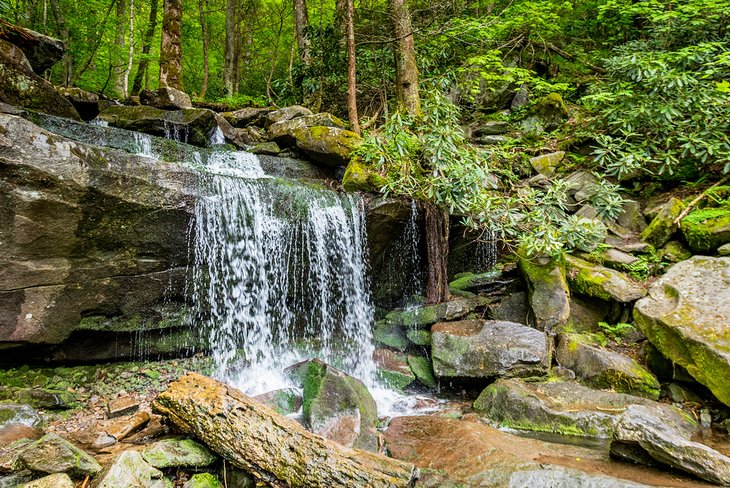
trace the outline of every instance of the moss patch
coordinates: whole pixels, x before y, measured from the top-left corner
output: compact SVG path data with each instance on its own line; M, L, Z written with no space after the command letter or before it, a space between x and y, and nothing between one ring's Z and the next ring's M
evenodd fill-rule
M722 208L708 208L691 212L682 220L681 225L682 234L692 250L696 252L710 252L715 250L722 245L730 241L730 208L724 207Z

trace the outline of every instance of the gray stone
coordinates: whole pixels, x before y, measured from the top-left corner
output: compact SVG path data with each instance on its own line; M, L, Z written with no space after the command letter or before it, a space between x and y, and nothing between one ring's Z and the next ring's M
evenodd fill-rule
M658 399L660 392L660 385L657 379L652 374L631 358L609 350L604 349L591 341L591 336L578 334L560 334L557 341L556 358L558 364L574 371L579 381L593 387L605 389L610 389L620 392L654 399Z
M35 472L51 474L65 472L74 477L94 476L102 469L95 459L79 448L55 434L48 434L24 448L18 458L18 463L25 468Z
M678 415L671 415L665 410L659 410L640 405L635 405L626 409L617 422L611 447L612 455L647 464L657 461L692 474L708 481L726 486L730 485L730 458L705 445L689 440L697 428L688 420Z
M270 407L283 416L297 413L302 408L302 398L300 393L297 389L291 388L284 389L280 389L255 396L254 399Z
M549 333L566 324L570 316L570 293L566 279L564 263L562 259L552 259L544 263L538 258L531 259L520 257L519 264L520 269L528 285L530 305L538 328Z
M549 177L553 175L562 161L564 160L565 156L564 150L551 153L545 154L531 158L530 163L534 170L540 174Z
M159 470L149 465L138 451L129 450L122 453L100 474L93 488L163 488L172 487L172 483L163 479L163 473Z
M567 276L569 287L574 292L608 301L615 301L621 303L632 302L646 295L647 291L643 286L632 280L625 274L618 271L590 263L572 256L566 256Z
M60 87L56 89L63 96L74 106L81 117L85 121L90 121L97 117L100 111L99 95L95 93L86 91L76 87Z
M401 351L405 351L409 346L409 344L405 328L398 324L394 324L383 321L378 321L375 325L373 336L376 343Z
M730 208L723 208L708 208L692 211L682 219L680 226L684 239L688 244L692 251L698 254L709 254L713 253L721 246L730 242Z
M547 375L549 367L549 355L546 337L544 333L518 323L498 321L469 320L465 321L438 323L431 328L432 338L431 354L434 371L437 377L456 378L529 377L538 377Z
M598 323L606 320L612 310L611 305L606 301L581 295L573 294L570 298L570 316L568 322L571 331L580 332L594 332L598 330Z
M297 105L286 107L266 113L263 117L265 128L267 128L273 124L283 121L294 119L298 117L314 115L312 111L304 107Z
M657 255L662 261L670 263L677 263L692 257L691 251L685 247L685 245L678 241L670 241L657 250Z
M702 399L696 394L690 391L684 387L676 383L671 383L666 386L667 396L672 402L677 403L683 403L687 402L696 403L702 403Z
M76 404L74 395L67 391L59 390L54 390L39 388L24 388L17 391L14 396L15 400L29 405L36 408L55 410L60 410L72 408Z
M382 323L389 324L414 327L419 328L425 328L438 322L449 321L460 319L466 316L478 308L487 304L488 300L480 296L476 296L472 298L456 298L449 301L431 305L426 305L415 307L402 311L395 311L388 314Z
M529 109L527 117L520 121L520 125L525 132L537 135L555 130L568 118L568 111L561 95L556 93L551 93L541 99Z
M607 266L613 268L630 266L640 260L635 256L615 248L609 248L604 251L597 253L598 258Z
M496 320L508 321L528 325L530 309L527 292L515 292L505 297L497 304L490 308L490 318Z
M499 145L507 141L508 137L501 135L484 135L478 138L477 143L484 145Z
M53 38L25 28L5 22L0 30L0 39L19 47L23 52L28 60L30 65L35 73L42 75L62 58L65 50L64 44L61 40Z
M359 380L348 375L317 359L313 359L299 363L287 369L288 374L303 387L303 416L306 424L312 432L346 446L373 451L377 451L377 437L375 428L378 416L376 403L365 385Z
M665 244L679 228L675 221L679 216L685 207L684 203L676 198L672 198L660 208L656 215L645 230L641 233L641 239L657 248Z
M20 488L75 488L75 485L69 476L65 473L57 473L20 485Z
M156 468L183 467L206 467L213 463L217 458L207 447L191 439L166 439L154 443L144 449L141 453L144 460L152 466Z
M483 390L473 406L477 413L505 428L596 438L612 438L614 430L614 425L618 417L628 406L636 404L649 406L658 409L671 407L638 397L616 392L592 389L572 381L538 383L512 379L500 379Z
M647 225L646 221L641 210L641 206L637 201L625 199L622 207L622 211L617 218L616 222L623 227L628 229L633 232L640 233L646 229Z
M191 98L188 95L180 90L166 86L162 86L156 90L142 90L139 95L141 104L146 105L165 110L172 110L192 108Z
M730 321L730 257L713 258L699 255L671 266L666 274L651 285L648 296L638 301L634 308L634 317L636 324L656 348L666 357L683 367L700 383L704 385L724 404L730 405L730 329L727 325Z
M251 126L256 126L263 127L265 116L275 110L274 108L266 107L267 108L251 107L247 107L231 112L220 113L234 128L243 128Z
M389 387L398 390L402 390L416 380L416 377L409 366L406 355L385 349L378 349L373 353L373 358L377 367L377 373L380 380Z
M281 148L274 142L264 142L256 144L249 150L254 154L273 155L273 156L277 155L281 152Z
M501 135L509 132L511 128L509 123L505 121L487 121L486 123L480 124L476 127L474 131L474 135L478 137L486 135Z
M37 412L29 405L25 404L0 403L0 429L9 425L18 424L30 427L38 427L41 423L41 419Z
M730 243L720 246L717 250L718 254L722 256L726 256L730 255Z

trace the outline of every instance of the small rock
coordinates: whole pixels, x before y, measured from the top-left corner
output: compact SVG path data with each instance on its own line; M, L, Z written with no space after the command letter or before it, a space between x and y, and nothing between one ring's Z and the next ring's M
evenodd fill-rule
M505 297L497 304L490 308L489 318L496 320L501 320L519 323L524 325L528 325L528 317L530 312L529 307L528 296L526 292L512 293Z
M12 443L11 444L0 449L0 473L16 472L24 468L19 461L20 456L25 449L34 443L33 439L21 438Z
M430 331L418 329L411 329L407 331L406 335L409 341L413 344L419 346L431 346L431 335Z
M464 317L479 308L488 304L489 300L480 296L476 296L472 298L458 298L442 303L431 305L425 305L408 309L403 311L395 311L388 314L382 323L419 328L424 328L439 322L456 320Z
M407 361L410 368L418 381L428 388L438 388L438 381L434 375L431 363L428 359L420 356L408 356Z
M537 377L547 375L549 358L546 337L544 333L518 323L499 321L468 320L464 321L438 323L431 328L432 340L431 353L434 371L437 377L458 378L488 378L497 376L508 377Z
M38 414L30 405L24 404L0 403L0 428L3 427L14 424L18 424L33 427L39 426L41 424L41 420Z
M480 137L477 141L478 144L487 145L499 145L507 141L509 139L505 136L501 135L485 135Z
M163 480L163 473L159 470L149 465L138 451L129 450L121 453L98 477L99 481L94 488L142 488L163 487L172 485ZM157 485L155 480L161 481L161 485Z
M682 219L680 226L683 235L690 248L695 252L705 254L714 252L721 246L730 242L730 209L721 207L716 208L706 208L692 211Z
M551 370L551 375L564 381L570 381L575 380L576 376L575 372L572 370L562 366L554 366Z
M474 131L474 135L478 137L486 135L501 135L506 133L510 131L510 126L508 122L504 121L488 121L483 124L480 124Z
M120 441L128 436L144 427L150 421L150 416L148 412L141 411L134 415L126 418L121 418L106 427L106 433L118 441Z
M166 110L171 110L192 108L191 98L186 93L171 87L163 86L155 90L142 90L140 93L140 104Z
M254 154L259 154L277 156L281 151L281 149L276 142L271 141L269 142L262 142L257 144L250 149L250 152Z
M565 156L564 150L538 156L537 156L530 159L530 163L534 170L538 173L548 177L552 176L555 172L558 166L563 160Z
M223 488L223 486L219 480L216 476L210 473L199 473L192 476L183 486L183 488Z
M55 434L46 434L45 436L29 445L20 454L18 461L22 466L35 472L46 473L58 473L65 472L75 477L95 476L102 468L93 457L64 439Z
M69 476L65 473L56 473L21 485L19 488L75 488L75 485Z
M117 441L114 437L109 435L106 433L100 433L95 440L91 443L91 449L96 451L104 449L115 444Z
M698 403L702 403L702 400L699 396L680 385L676 383L669 383L666 388L668 398L674 403L683 403L687 402Z
M57 90L62 95L69 101L70 101L84 121L89 121L94 119L100 113L99 100L99 96L98 94L83 90L77 87L58 87Z
M381 381L391 388L398 390L402 390L417 379L408 364L406 355L385 349L378 349L373 353L373 358L377 366L377 374Z
M302 397L296 389L290 388L276 390L255 396L254 399L272 408L280 414L283 415L290 415L298 412L302 406Z
M490 271L488 272L476 274L472 273L463 273L455 280L449 283L449 287L456 290L460 290L478 292L500 278L503 274L499 271Z
M157 468L182 467L204 467L213 463L218 458L207 447L190 439L167 439L156 442L145 448L141 453L144 460L152 466Z
M717 251L719 255L723 256L727 256L730 255L730 243L723 245L719 247Z
M684 203L676 198L673 198L662 206L647 228L641 233L641 239L657 248L666 243L678 229L678 225L674 223L685 207Z
M264 126L262 119L268 114L275 110L272 108L268 108L246 107L233 112L228 112L221 114L230 124L236 128L244 128L253 125L257 125Z
M36 408L40 408L56 410L61 410L71 408L75 403L75 396L66 391L37 388L24 388L15 393L15 397L18 401L32 406Z
M107 406L108 414L109 418L113 418L134 413L139 409L139 402L131 397L121 397L109 402Z
M615 270L592 264L572 256L566 256L567 272L567 278L571 289L578 293L588 296L621 303L632 302L646 295L647 291L644 287L633 281L625 274Z

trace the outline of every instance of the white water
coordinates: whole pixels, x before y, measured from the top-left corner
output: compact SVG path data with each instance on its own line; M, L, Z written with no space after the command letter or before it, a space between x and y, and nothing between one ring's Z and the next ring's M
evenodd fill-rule
M136 154L152 157L157 157L152 148L152 136L143 133L137 132L133 132L134 137L135 149Z
M208 139L208 146L222 145L225 144L225 137L222 130L217 124L216 126L209 135Z
M199 305L195 318L205 324L216 366L216 376L250 394L257 394L290 385L283 372L286 367L304 358L317 357L361 379L371 388L375 387L372 332L373 312L365 268L364 215L361 202L356 197L274 180L253 179L264 176L255 155L240 152L222 153L208 162L210 174L204 176L208 196L197 203L194 236L195 263L193 289Z

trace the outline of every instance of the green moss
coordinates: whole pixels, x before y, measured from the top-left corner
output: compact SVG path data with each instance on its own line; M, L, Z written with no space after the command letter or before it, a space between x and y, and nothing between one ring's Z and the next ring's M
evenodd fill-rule
M409 341L415 345L420 346L429 346L431 343L431 334L428 330L414 329L410 329L406 334Z
M426 358L418 356L408 356L407 361L410 368L417 380L421 382L425 386L429 388L437 388L438 382L434 374L430 361Z
M696 252L708 252L716 249L727 242L730 242L730 208L722 207L720 208L707 208L691 212L681 221L681 229L683 234L691 249Z
M378 368L377 373L379 380L389 387L396 390L402 390L409 385L416 379L414 375L407 375L401 372Z
M307 364L303 377L303 412L304 418L311 418L312 406L313 403L318 397L323 384L323 380L326 374L326 364L319 361L310 361Z
M409 345L408 340L404 333L404 329L399 325L391 324L383 322L379 322L375 324L374 335L374 340L378 343L382 344L390 348L405 352Z
M676 230L677 226L674 222L684 209L685 205L680 199L673 198L666 204L665 204L641 235L641 239L657 248L661 246L669 240Z
M186 488L223 488L223 486L219 480L216 476L210 473L199 473L193 475L190 479L185 485Z
M381 175L373 168L362 162L360 158L356 157L351 159L346 169L342 182L343 188L348 191L379 192L385 183L385 178Z

